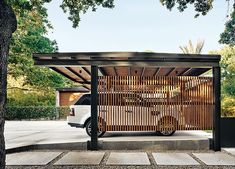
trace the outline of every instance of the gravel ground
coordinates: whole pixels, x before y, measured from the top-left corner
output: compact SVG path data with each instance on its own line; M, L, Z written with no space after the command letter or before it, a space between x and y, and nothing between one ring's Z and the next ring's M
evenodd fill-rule
M8 166L5 168L10 169L42 169L46 168L57 169L64 169L62 168L71 169L79 168L84 169L142 169L144 168L151 169L197 169L235 169L235 166L208 166L206 165L192 154L192 153L199 152L210 152L212 153L214 151L181 151L162 151L163 152L185 152L191 155L191 157L192 157L202 165L198 166L172 166L165 166L157 165L152 155L152 151L125 151L121 150L123 151L114 151L117 152L146 152L149 158L151 165L145 166L117 166L111 165L113 166L107 165L105 165L107 161L111 151L105 151L105 154L100 164L101 165L86 165L74 166L76 165L70 166L54 166L52 165L70 151L63 151L63 153L55 159L45 166ZM230 155L232 154L227 153ZM158 152L162 152L160 151L158 151Z

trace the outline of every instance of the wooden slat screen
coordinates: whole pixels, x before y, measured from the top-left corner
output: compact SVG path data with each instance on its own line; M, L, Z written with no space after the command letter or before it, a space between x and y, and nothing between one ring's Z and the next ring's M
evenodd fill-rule
M213 104L214 104L213 90L212 77L180 76L175 77L167 76L146 77L140 76L100 76L98 82L98 110L99 130L104 131L149 131L172 130L201 130L212 129Z

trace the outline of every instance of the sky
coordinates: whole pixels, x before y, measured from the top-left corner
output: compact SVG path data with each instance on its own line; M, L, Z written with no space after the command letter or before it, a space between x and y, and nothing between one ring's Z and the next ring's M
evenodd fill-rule
M204 40L205 44L202 53L207 53L212 50L218 50L223 46L218 43L220 33L222 33L224 29L224 25L226 21L227 9L227 4L225 0L215 0L213 9L205 16L194 18L195 12L193 7L189 7L185 12L181 13L175 8L174 10L170 11L160 4L159 0L118 0L114 1L115 5L115 9L110 9L99 7L96 12L89 11L85 14L81 15L81 21L78 28L72 28L72 22L67 19L68 15L64 14L62 10L59 6L61 4L61 0L55 0L45 6L48 8L48 16L54 28L48 35L49 38L58 42L59 52L89 52L112 51L139 51L139 52L148 50L156 52L175 53L181 52L178 46L185 46L191 39L195 45L198 40Z

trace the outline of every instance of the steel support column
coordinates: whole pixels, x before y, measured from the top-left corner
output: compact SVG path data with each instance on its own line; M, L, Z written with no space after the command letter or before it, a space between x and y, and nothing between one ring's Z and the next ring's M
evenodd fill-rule
M91 66L91 136L90 149L93 150L97 150L98 148L98 138L97 134L98 128L97 108L98 104L98 99L97 101L98 95L98 90L97 92L98 84L98 67L96 66Z
M221 88L220 67L213 67L213 82L214 100L214 104L213 121L213 150L216 151L221 151L220 132L220 127L221 109L221 93Z

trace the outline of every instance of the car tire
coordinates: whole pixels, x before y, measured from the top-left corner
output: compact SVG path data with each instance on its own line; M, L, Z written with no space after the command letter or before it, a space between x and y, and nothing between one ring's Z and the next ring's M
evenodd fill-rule
M168 118L168 122L171 122L172 127L175 128L177 125L177 120L173 117L169 116L165 116L165 117L162 117L158 122L159 128L161 128L159 129L164 128L163 121L167 120L165 119ZM175 132L177 130L159 130L161 131L156 131L156 134L159 136L172 136Z
M159 136L172 136L175 132L175 130L171 131L156 131L156 135Z
M86 132L90 137L91 135L91 120L89 120L86 124ZM105 133L105 131L100 131L102 132L97 132L98 137L102 137Z

